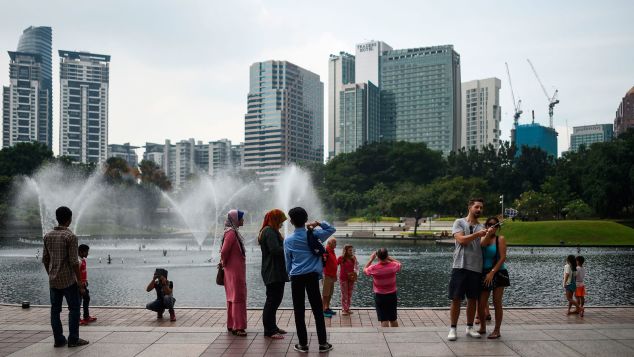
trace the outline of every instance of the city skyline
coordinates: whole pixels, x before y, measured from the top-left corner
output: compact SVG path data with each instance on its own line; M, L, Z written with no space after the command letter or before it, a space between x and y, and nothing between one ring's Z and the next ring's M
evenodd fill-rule
M37 3L28 1L9 4L0 16L0 50L15 50L21 32L29 26L51 26L53 30L53 50L68 49L110 54L117 59L111 70L109 143L130 142L138 146L143 142L202 135L213 139L227 138L235 142L244 141L243 118L248 87L248 67L255 62L272 59L289 61L318 74L327 82L329 55L342 51L353 52L356 45L372 39L384 41L396 49L451 44L461 56L461 81L492 77L501 78L501 140L509 140L513 112L504 63L509 62L516 97L521 97L525 113L520 123L530 123L530 110L535 110L537 122L547 126L547 102L525 59L531 58L548 90L559 89L561 102L555 110L555 127L559 133L559 152L567 150L572 126L612 122L620 100L631 87L634 69L627 65L633 54L634 30L625 25L630 2L615 3L612 7L558 3L510 4L499 2L475 5L465 2L456 5L410 2L394 7L389 16L380 17L382 3L365 1L362 9L354 3L342 5L334 15L328 6L314 7L285 2L261 2L241 1L224 6L202 3L183 6L162 2L147 4L126 4L123 11L116 6L100 8L104 15L94 18L86 16L98 5L77 4L73 13L67 13L55 2L38 3L38 12L28 11ZM59 147L59 63L53 58L53 87L54 149ZM424 23L413 21L420 11L435 13ZM8 55L0 56L0 68L8 68ZM2 75L0 85L8 85L8 76ZM117 27L109 23L116 11ZM148 15L139 20L137 15L141 10ZM469 25L473 17L478 19L477 26ZM14 13L26 13L30 16L15 17ZM362 24L364 18L378 18ZM450 18L451 27L442 25ZM325 97L324 113L329 106Z

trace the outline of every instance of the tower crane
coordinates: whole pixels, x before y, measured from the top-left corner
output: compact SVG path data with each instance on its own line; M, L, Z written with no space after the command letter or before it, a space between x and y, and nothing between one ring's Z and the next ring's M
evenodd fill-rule
M509 69L508 63L505 62L506 69L510 88L514 107L514 126L516 127L518 123L520 117L523 112L521 109L521 99L516 102L512 85L511 77Z
M558 99L558 90L556 90L551 97L546 89L537 73L531 61L528 58L527 61L529 64L544 93L549 103L549 122L550 128L553 128L553 120L554 108L556 104L561 103Z

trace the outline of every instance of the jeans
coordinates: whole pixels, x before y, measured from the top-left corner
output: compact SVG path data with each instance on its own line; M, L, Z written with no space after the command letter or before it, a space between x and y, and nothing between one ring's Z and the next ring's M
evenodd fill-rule
M264 332L265 336L273 336L279 329L276 323L276 313L282 301L284 292L285 282L277 282L275 283L266 284L266 301L263 308L262 319L264 327Z
M308 346L308 339L305 321L305 292L308 296L308 298L314 318L317 332L319 344L323 344L327 343L326 327L323 313L323 309L319 285L319 273L309 273L291 277L292 298L294 311L295 322L299 344L303 346Z
M174 304L176 300L172 295L165 295L162 299L158 299L158 298L154 301L146 305L146 309L157 312L161 314L167 309L171 312L172 311L173 311Z
M55 343L60 344L66 342L63 331L63 327L61 322L60 315L62 308L63 299L65 298L68 306L69 314L68 320L69 322L69 328L68 343L75 343L79 338L80 303L80 295L78 286L76 283L66 288L60 289L50 288L51 314L51 324Z
M86 286L84 295L80 295L80 299L83 306L83 317L85 320L89 318L90 317L89 310L90 297L88 288Z

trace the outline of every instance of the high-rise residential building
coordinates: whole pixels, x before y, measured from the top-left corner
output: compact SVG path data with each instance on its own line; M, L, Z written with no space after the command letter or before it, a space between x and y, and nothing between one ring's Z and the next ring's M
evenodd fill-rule
M9 147L21 142L32 142L36 141L45 144L50 148L52 144L50 112L50 88L47 88L43 73L43 67L42 58L39 54L9 51L10 62L9 67L9 86L3 86L3 147Z
M41 110L42 113L46 112L46 117L39 120L39 127L38 132L41 132L40 136L47 135L45 140L39 139L37 140L46 144L52 150L52 139L53 135L52 130L52 115L53 111L52 88L52 28L44 26L31 26L24 30L19 40L17 51L19 52L36 54L40 56L40 62L41 90L46 91L47 95L46 103L47 107L45 111Z
M355 83L355 56L341 51L339 55L330 55L329 64L328 99L328 150L328 158L332 158L336 155L335 150L335 141L339 134L339 122L338 118L340 109L339 103L340 92L344 84Z
M344 85L339 93L340 95L340 112L338 118L338 134L335 141L335 154L352 152L361 146L370 143L379 141L379 117L380 113L379 100L380 93L378 88L371 82L366 83L357 83Z
M290 163L311 162L323 162L323 109L324 91L320 76L287 61L269 61L253 63L250 69L250 85L247 110L245 117L245 137L243 163L245 169L255 171L257 176L266 184L273 183L283 168Z
M634 87L632 87L625 95L622 99L616 112L616 116L614 122L614 134L616 138L623 133L624 133L630 128L634 128Z
M134 150L140 148L136 146L131 146L129 142L124 144L109 144L108 149L107 158L116 157L123 159L133 168L138 165L138 156Z
M614 137L613 124L598 124L594 125L589 125L573 127L573 132L570 136L570 148L569 150L574 152L578 151L579 147L583 145L587 148L594 143L611 141Z
M93 162L97 163L105 161L107 156L108 132L109 70L110 56L85 52L77 52L60 50L60 155L67 156L75 161L85 163Z
M462 107L461 111L462 115L461 124L461 147L466 148L473 148L480 149L484 146L491 144L497 149L500 147L500 130L501 112L499 96L501 85L500 79L496 78L486 78L488 79L475 80L462 83Z
M355 83L364 83L371 82L376 86L381 87L380 76L381 63L380 59L384 51L390 51L393 49L389 45L381 41L369 41L369 42L358 44L356 45L355 60Z
M460 147L461 135L461 98L460 57L451 45L427 47L384 51L380 57L380 74L379 85L381 92L381 140L417 142L426 142L429 148L441 151L445 154ZM359 68L358 55L356 68ZM356 81L359 81L358 70Z
M519 156L523 147L525 146L530 147L535 147L539 148L555 158L558 156L557 145L557 139L558 133L552 128L540 125L541 124L531 123L532 124L517 125L515 133L515 144L518 149L516 155Z
M227 139L223 139L209 142L208 147L209 156L208 165L208 173L212 176L217 176L218 174L232 172L237 172L241 170L242 162L242 144L234 145Z

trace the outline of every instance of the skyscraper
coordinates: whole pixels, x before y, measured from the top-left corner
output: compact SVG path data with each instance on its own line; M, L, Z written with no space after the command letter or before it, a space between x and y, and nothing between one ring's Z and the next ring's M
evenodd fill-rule
M390 51L393 49L389 45L381 41L372 41L356 45L355 60L355 82L362 83L372 82L375 86L380 87L380 69L381 63L380 59L384 51Z
M339 122L338 118L339 114L339 94L344 84L354 83L355 79L355 57L345 52L340 52L340 55L331 55L329 61L328 101L328 118L329 122L328 129L328 138L329 142L328 149L328 158L332 158L336 154L335 149L335 141L338 136Z
M46 100L47 110L41 110L42 113L46 112L46 117L40 119L39 128L40 126L41 136L46 135L45 141L38 139L38 141L46 143L50 150L52 147L52 113L53 109L52 90L52 28L41 26L37 27L31 26L24 30L19 40L17 51L22 52L35 54L40 56L41 70L41 90L46 91L48 96Z
M497 149L500 145L500 131L501 111L499 103L499 96L501 85L500 79L496 78L488 78L486 79L469 81L462 83L462 94L461 147L481 149L484 146L491 144Z
M354 151L361 146L370 143L378 141L379 137L379 116L380 112L379 101L379 89L371 82L365 83L357 83L344 85L339 93L340 111L338 118L338 133L335 143L335 153L349 153Z
M3 147L9 147L21 142L30 142L37 141L51 147L50 125L52 124L50 120L49 90L44 87L41 56L37 54L9 51L10 62L9 67L9 75L10 79L9 86L3 86Z
M515 138L515 144L518 149L515 156L521 155L522 148L525 146L534 148L538 148L557 159L558 153L557 138L558 134L554 128L547 127L536 123L519 125L516 127Z
M379 86L381 91L381 140L417 142L424 142L432 149L441 151L445 154L460 147L461 133L461 104L460 57L451 45L385 51L381 54Z
M591 144L599 142L606 142L612 140L614 136L613 128L613 124L599 124L595 125L589 125L573 127L573 132L570 136L570 146L569 150L575 152L576 152L582 144L587 148L589 148Z
M250 67L250 89L248 95L247 113L245 117L245 138L243 164L245 169L254 170L260 179L267 184L273 183L283 168L290 163L311 162L323 162L323 110L324 90L319 75L286 61L271 61L257 62Z
M634 87L632 87L625 95L622 99L616 112L616 116L614 122L614 136L617 137L622 134L626 132L628 128L634 128Z
M60 155L68 156L75 161L85 163L93 162L97 163L105 161L107 156L108 132L109 70L110 56L83 52L76 52L60 50L60 144Z

